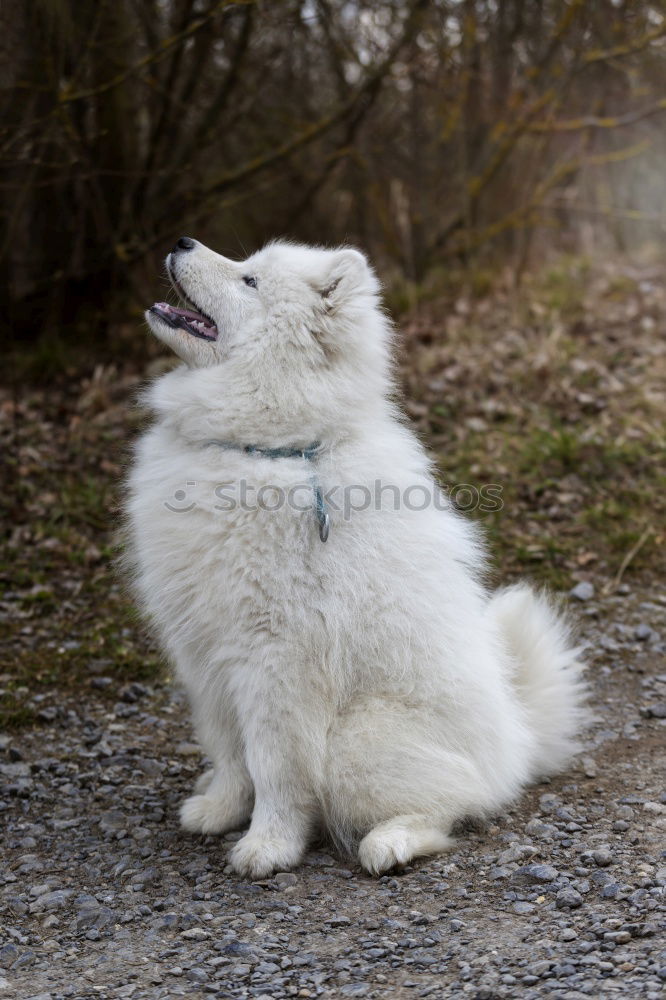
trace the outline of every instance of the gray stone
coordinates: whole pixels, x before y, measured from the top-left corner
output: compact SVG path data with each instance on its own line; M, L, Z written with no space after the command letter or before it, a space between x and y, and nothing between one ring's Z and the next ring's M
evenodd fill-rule
M11 780L19 778L25 778L30 776L31 772L29 764L24 762L14 762L16 763L2 764L0 766L0 775Z
M10 969L18 971L33 966L37 960L37 955L32 951L29 950L22 953L12 965Z
M595 592L593 584L587 581L581 581L569 591L570 596L582 602L587 601L593 598Z
M579 892L572 888L563 888L557 893L555 902L558 909L570 908L571 909L580 907L583 902L583 898Z
M97 905L83 908L79 913L76 920L76 926L78 931L82 931L94 928L98 930L102 929L112 924L115 918L115 914L109 907Z
M512 881L518 881L528 883L549 883L555 881L559 874L556 868L550 865L544 864L530 864L517 869L512 876Z
M181 932L180 937L186 940L197 941L202 941L207 939L212 935L201 927L193 927Z
M195 967L188 970L185 974L185 978L191 982L200 983L204 983L208 981L209 977L207 972L203 968Z
M280 888L284 888L298 884L298 879L297 875L291 872L277 872L274 877L275 881Z
M128 822L127 816L123 813L117 810L111 810L103 815L100 819L99 826L103 833L108 834L114 834L127 828Z
M19 952L17 946L11 942L0 947L0 966L7 968L12 965L14 961L18 958Z
M525 915L533 913L536 908L534 904L527 902L518 901L514 903L512 908L515 913L521 915Z
M509 848L501 853L498 858L498 865L502 866L534 856L538 850L531 845L517 843L513 843Z
M584 757L582 763L584 772L587 777L592 778L596 777L598 773L597 765L594 759L590 757Z
M35 913L43 911L51 911L63 907L74 893L74 889L64 889L47 892L39 896L29 906L30 913Z

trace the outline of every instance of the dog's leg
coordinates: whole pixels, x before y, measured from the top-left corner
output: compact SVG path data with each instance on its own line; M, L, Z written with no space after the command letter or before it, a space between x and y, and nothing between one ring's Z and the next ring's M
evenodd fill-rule
M436 826L434 820L424 815L412 814L399 816L379 824L364 837L359 846L359 860L363 868L371 874L379 875L398 865L404 865L416 857L437 854L451 847L455 843L443 830Z
M249 832L232 848L229 859L237 873L257 879L269 876L276 871L289 869L300 862L319 813L312 790L311 768L315 765L316 750L307 748L306 727L292 696L289 705L281 703L277 695L272 701L266 700L266 710L260 711L256 700L249 709L243 724L247 766L255 788L255 803Z
M448 748L442 738L451 720L441 717L428 706L375 695L357 697L329 729L325 772L327 823L334 835L348 836L349 830L365 834L359 846L359 862L369 873L380 874L397 865L404 865L415 857L436 854L449 848L453 842L448 836L455 821L467 815L478 815L493 804L484 776L471 756Z
M180 810L181 826L188 832L206 834L218 834L238 829L245 824L251 815L253 793L251 781L238 761L230 761L227 765L215 768L203 794L195 794L184 801Z
M214 763L214 767L200 776L195 786L195 793L181 805L180 818L182 827L189 832L205 834L219 834L242 827L249 819L252 812L253 786L243 760L237 728L230 712L221 710L212 714L195 702L195 718L197 733L202 744Z
M299 808L298 804L282 801L278 804L270 795L256 803L249 831L233 848L229 857L230 863L238 874L255 879L265 878L277 871L284 871L297 865L303 857L312 827L311 811L307 808Z

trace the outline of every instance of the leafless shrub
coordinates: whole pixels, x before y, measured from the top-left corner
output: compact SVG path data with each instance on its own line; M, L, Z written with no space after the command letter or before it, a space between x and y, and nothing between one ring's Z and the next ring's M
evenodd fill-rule
M366 5L336 0L33 0L7 0L0 15L2 58L0 62L0 206L5 293L0 311L18 326L64 326L98 308L103 319L136 282L143 263L151 263L176 236L189 230L231 253L280 232L316 241L357 240L416 283L438 264L500 249L522 265L537 239L601 239L623 248L638 238L663 238L666 86L666 23L663 3L620 0L388 0Z

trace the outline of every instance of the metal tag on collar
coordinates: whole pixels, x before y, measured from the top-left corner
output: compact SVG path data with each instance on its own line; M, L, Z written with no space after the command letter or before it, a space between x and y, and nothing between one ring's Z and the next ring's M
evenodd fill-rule
M321 488L317 480L316 475L313 475L312 480L315 502L315 513L319 528L319 533L320 539L324 544L329 536L330 524L330 518L325 503Z

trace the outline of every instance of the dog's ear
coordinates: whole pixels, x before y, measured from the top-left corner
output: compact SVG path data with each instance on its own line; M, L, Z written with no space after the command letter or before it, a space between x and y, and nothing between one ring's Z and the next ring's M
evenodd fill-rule
M347 348L347 334L354 328L357 317L353 305L356 300L360 309L366 308L368 295L375 295L379 289L379 284L365 256L358 250L351 248L341 248L330 255L325 270L320 275L315 287L320 297L320 304L317 310L317 318L309 330L329 361ZM345 307L349 304L353 307L345 312Z
M327 272L320 287L320 292L324 309L329 314L334 313L352 293L360 289L369 283L371 273L366 257L359 251L352 248L343 248L336 252L332 258Z

